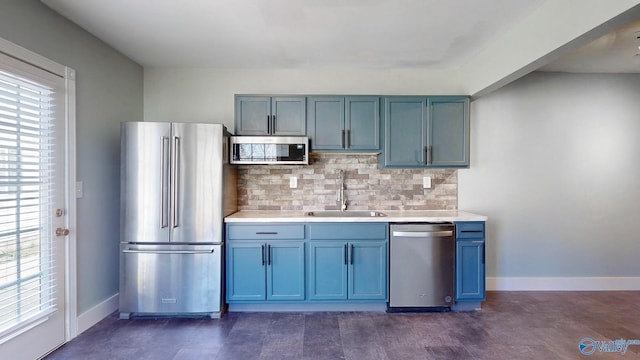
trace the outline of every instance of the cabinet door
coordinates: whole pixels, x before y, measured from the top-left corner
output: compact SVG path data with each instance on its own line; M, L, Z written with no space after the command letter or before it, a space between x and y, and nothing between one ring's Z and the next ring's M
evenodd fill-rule
M304 300L305 296L305 262L304 241L272 241L267 244L267 300Z
M325 150L339 150L344 148L344 97L309 97L307 100L308 108L307 112L308 132L310 140L312 151Z
M351 150L380 150L380 116L379 97L357 96L345 97L345 102L346 110L345 115L346 141L345 148Z
M267 96L237 96L235 100L235 135L268 135L270 128L271 102L271 98Z
M447 166L464 167L469 165L469 100L465 97L432 97L428 99L428 156L427 163L430 166L441 167Z
M347 243L343 241L321 241L311 241L308 243L309 247L309 274L308 278L309 296L310 300L347 300L347 252L348 250Z
M227 255L226 294L228 301L239 300L265 300L266 296L265 259L265 246L264 242L245 241L227 241Z
M306 97L272 97L271 102L271 121L272 121L270 134L273 135L298 136L306 136Z
M425 166L426 126L426 97L386 97L384 100L384 123L385 129L384 162L384 166L413 167L418 167Z
M456 243L456 278L455 297L456 301L463 300L485 300L485 252L484 241L480 240L474 240L470 241L466 240L462 241L458 240Z
M349 242L348 298L354 300L387 300L387 242L369 241Z

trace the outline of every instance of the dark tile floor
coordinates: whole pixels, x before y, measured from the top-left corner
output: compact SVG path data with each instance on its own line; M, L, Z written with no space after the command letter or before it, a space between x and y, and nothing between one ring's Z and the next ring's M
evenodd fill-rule
M465 313L387 314L383 313L231 313L218 320L198 319L135 318L131 320L122 320L114 313L50 355L45 359L221 359L367 359L409 360L414 359L609 359L640 359L640 345L629 345L626 354L596 352L591 356L582 355L577 347L582 338L591 338L595 340L640 339L640 291L630 292L489 292L481 312Z

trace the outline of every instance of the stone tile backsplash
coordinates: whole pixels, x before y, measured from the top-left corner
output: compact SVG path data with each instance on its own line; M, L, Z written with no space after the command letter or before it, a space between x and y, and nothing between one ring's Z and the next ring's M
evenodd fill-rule
M349 154L313 153L310 157L310 165L238 165L238 206L240 210L338 210L337 193L339 188L338 170L342 168L345 172L345 195L348 201L348 210L457 210L457 169L378 169L378 156L374 154ZM430 189L423 189L423 176L431 176L432 185ZM289 180L291 176L297 176L298 188L289 188Z

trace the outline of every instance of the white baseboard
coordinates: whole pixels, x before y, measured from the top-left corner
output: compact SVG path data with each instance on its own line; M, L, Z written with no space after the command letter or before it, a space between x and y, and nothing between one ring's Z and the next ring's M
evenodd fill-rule
M76 336L80 334L91 327L96 324L110 314L117 310L119 306L119 294L115 294L97 305L79 315L77 319L77 329L78 331Z
M640 290L640 277L487 277L486 282L487 290L502 291L617 291Z

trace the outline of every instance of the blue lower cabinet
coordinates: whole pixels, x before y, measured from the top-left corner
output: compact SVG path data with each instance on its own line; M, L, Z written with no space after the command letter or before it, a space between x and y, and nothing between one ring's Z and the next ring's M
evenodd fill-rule
M342 241L319 240L309 242L309 300L387 300L387 242L379 241L356 241L352 242Z
M267 300L305 300L305 254L303 241L276 241L267 243Z
M361 241L349 243L350 248L349 255L348 288L348 298L354 300L385 300L387 297L387 243L375 241Z
M484 222L462 222L456 224L456 273L455 296L455 301L482 301L486 299L485 279L485 235L484 230L485 226Z
M347 300L347 274L348 276L347 262L348 250L347 243L342 241L309 241L309 275L308 279L309 295L309 300Z
M271 302L292 303L307 303L317 301L328 303L347 301L367 303L385 303L388 298L388 223L346 223L280 224L247 223L243 224L227 224L226 243L226 300L230 303L261 305Z
M227 264L226 285L227 301L301 300L305 300L305 278L304 274L305 260L304 241L246 241L227 241Z
M227 300L231 301L264 300L266 297L266 285L265 272L266 268L265 253L265 242L243 241L229 241L227 244L227 255L226 292Z

